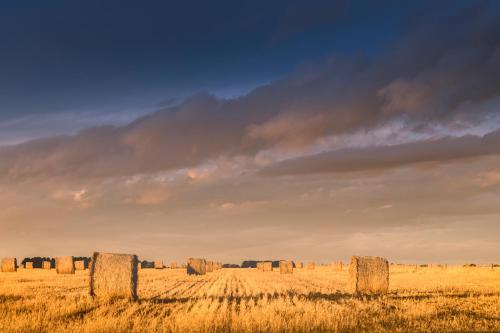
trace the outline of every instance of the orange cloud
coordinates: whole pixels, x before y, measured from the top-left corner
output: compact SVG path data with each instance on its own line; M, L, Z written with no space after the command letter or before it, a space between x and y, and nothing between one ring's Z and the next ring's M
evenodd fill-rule
M170 193L164 190L150 190L143 193L134 201L136 204L149 206L160 205L168 201L171 197Z
M500 171L491 171L489 172L485 172L478 174L474 181L479 187L487 187L495 185L500 184Z

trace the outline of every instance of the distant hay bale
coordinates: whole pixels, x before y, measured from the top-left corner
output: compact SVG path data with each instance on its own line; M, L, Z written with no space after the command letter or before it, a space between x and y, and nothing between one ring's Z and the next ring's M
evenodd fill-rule
M314 270L316 266L317 265L313 262L309 262L306 267L308 270Z
M169 267L171 268L169 269L177 269L178 267L177 263L175 262L171 262Z
M213 272L214 270L214 265L213 261L206 261L206 272Z
M83 260L76 260L75 262L74 260L75 270L85 270L87 268L86 265L85 261Z
M434 264L430 264L430 268L435 269L446 270L447 268L447 264L442 264L432 263Z
M187 274L190 275L205 275L207 271L207 262L205 259L197 258L190 258L188 259L187 268Z
M25 262L25 269L33 269L33 262Z
M388 292L389 282L389 265L387 259L378 257L374 257L364 256L366 257L352 256L349 271L349 279L351 290L355 293L377 293L384 294Z
M303 267L303 262L299 261L300 262L296 262L295 267L296 265L296 268L302 269Z
M262 263L262 271L265 272L272 272L273 268L272 267L272 262L268 261Z
M334 262L332 265L334 271L342 271L343 269L343 265L342 261L338 261L340 262Z
M160 259L154 261L154 268L157 269L163 269L164 267L163 260L158 260Z
M42 265L42 269L46 270L50 270L51 268L51 262L49 261L43 261Z
M56 270L57 274L73 274L75 273L75 269L74 260L72 256L65 256L63 257L56 257Z
M280 260L279 265L280 270L280 274L292 274L293 272L293 265L291 261Z
M256 265L257 270L263 271L263 262L257 262Z
M1 265L1 272L16 272L17 270L17 259L15 258L2 258Z
M111 298L127 298L133 300L137 300L138 270L138 259L136 255L122 254L101 253L95 252L93 258L90 269L90 295L93 297L110 299Z

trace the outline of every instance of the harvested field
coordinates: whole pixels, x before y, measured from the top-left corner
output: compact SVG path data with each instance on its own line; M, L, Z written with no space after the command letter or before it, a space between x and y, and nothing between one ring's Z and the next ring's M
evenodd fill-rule
M166 332L170 331L187 332L254 332L258 331L281 332L325 331L340 332L468 332L473 331L500 332L500 269L482 268L468 269L458 268L421 270L415 273L402 267L391 268L391 281L388 295L358 298L349 293L347 270L339 272L330 267L316 267L316 270L299 270L289 275L281 275L278 270L266 273L253 269L224 269L201 276L188 276L185 270L144 270L139 272L138 302L119 300L108 302L93 301L88 294L88 271L77 271L75 275L57 275L55 270L20 270L16 273L0 273L0 332Z

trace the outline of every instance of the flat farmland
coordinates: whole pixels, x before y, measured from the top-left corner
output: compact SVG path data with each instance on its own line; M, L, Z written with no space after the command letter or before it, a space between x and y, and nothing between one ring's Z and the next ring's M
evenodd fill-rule
M187 276L185 269L139 270L138 302L131 302L121 299L109 301L94 301L88 294L88 271L78 271L73 275L57 275L54 270L22 269L15 273L0 273L0 332L7 332L322 332L500 332L500 269L449 267L445 271L438 268L420 268L415 273L412 268L391 266L389 294L382 296L354 296L348 291L348 270L336 271L330 266L317 266L315 270L295 269L293 274L281 275L277 269L272 272L261 272L254 269L223 269L201 276Z

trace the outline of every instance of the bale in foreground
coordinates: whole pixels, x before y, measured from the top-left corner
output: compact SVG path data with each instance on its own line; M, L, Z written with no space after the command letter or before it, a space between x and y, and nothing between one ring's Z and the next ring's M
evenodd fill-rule
M15 258L3 258L1 262L1 272L16 272L17 270L17 259Z
M136 255L103 253L95 252L90 267L90 296L100 298L127 298L133 300L137 300L138 268L138 259Z
M288 261L282 260L279 262L280 274L292 274L293 272L293 265L291 261Z
M75 272L74 258L71 256L65 256L63 257L57 257L56 260L56 270L57 274L74 274Z
M207 271L206 267L206 263L205 259L195 258L190 258L188 259L187 270L187 274L190 275L205 275Z
M352 256L349 271L349 282L352 292L357 293L369 293L384 294L388 292L389 282L389 265L387 259L378 257L374 257L364 256L366 257Z

